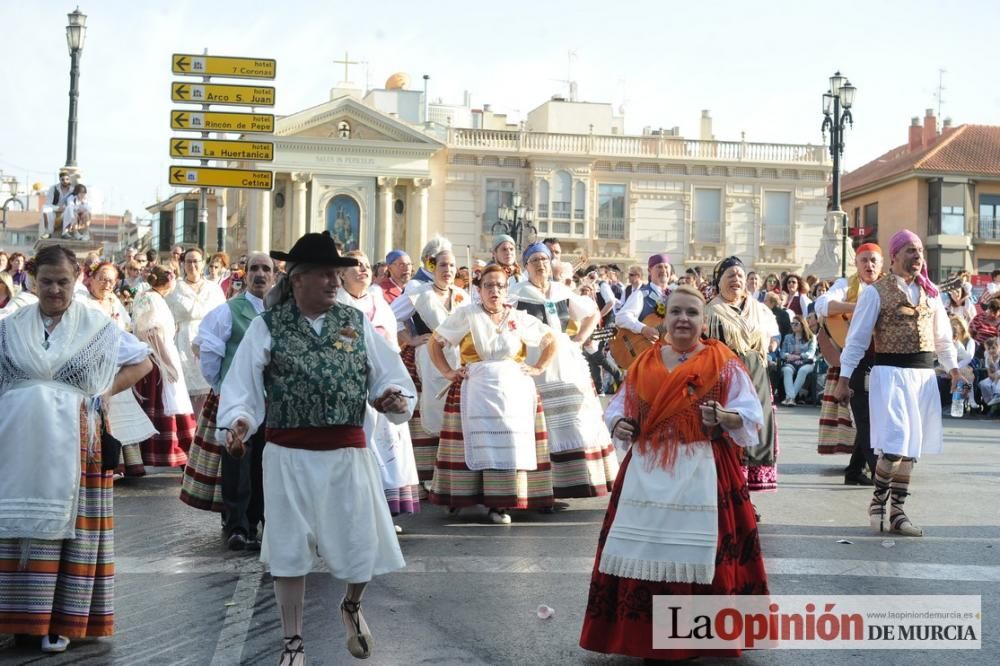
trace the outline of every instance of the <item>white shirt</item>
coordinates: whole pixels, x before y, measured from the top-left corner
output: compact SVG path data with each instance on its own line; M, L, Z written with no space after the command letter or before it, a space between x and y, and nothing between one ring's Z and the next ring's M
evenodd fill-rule
M199 359L199 365L201 373L205 379L218 394L220 388L222 364L226 353L226 346L232 335L232 313L228 303L223 303L215 308L201 321L198 332L192 343L200 348ZM259 315L264 309L263 300L248 292L244 292L244 296L252 305Z
M864 289L859 296L848 333L844 349L841 354L840 378L849 378L864 356L869 347L881 307L880 297L876 289ZM952 333L948 316L939 296L934 298L927 296L927 302L933 314L932 322L935 351L942 366L949 371L957 367L956 353L952 340ZM902 278L895 276L897 285L906 295L909 302L914 305L918 303L921 289L915 280L907 285Z
M610 313L616 310L618 306L618 300L614 294L609 282L605 281L601 281L599 285L599 293L605 302L605 306L609 303L613 304Z
M231 428L241 418L250 425L248 433L253 434L262 424L266 414L264 386L264 372L270 361L272 338L264 318L257 317L252 322L242 340L221 388L217 424ZM370 404L387 390L395 389L408 396L416 396L415 387L398 353L394 352L384 338L377 333L366 317L363 322L368 371L367 376L368 400ZM409 420L416 405L416 397L406 397L407 408L403 413L385 413L388 420L396 425ZM325 319L324 314L307 319L315 332L321 334Z
M846 302L849 285L847 278L838 278L827 292L818 297L815 302L814 311L818 317L825 318L829 316L829 306L830 302ZM865 285L865 282L861 282L862 291Z
M645 293L643 289L646 285L642 285L631 293L625 304L621 306L616 315L615 320L616 327L624 328L640 335L644 326L639 320L639 316L642 312ZM662 290L655 284L649 282L648 286L652 289L654 296L658 299L662 299Z

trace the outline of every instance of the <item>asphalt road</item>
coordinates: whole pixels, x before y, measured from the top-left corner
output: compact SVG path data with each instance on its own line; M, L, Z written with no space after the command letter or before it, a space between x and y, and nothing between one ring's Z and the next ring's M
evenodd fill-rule
M978 651L779 651L746 653L738 663L749 664L957 664L1000 664L1000 464L1000 424L989 421L946 420L946 453L920 461L915 470L907 512L926 534L922 539L887 538L867 528L868 489L841 485L846 456L822 457L815 453L818 409L800 407L780 410L779 492L754 497L763 517L760 532L773 594L981 594L984 647ZM376 579L364 598L365 613L376 639L372 664L634 664L635 660L588 653L577 646L595 548L606 500L574 500L556 514L516 513L512 526L484 524L485 512L467 511L454 520L430 504L419 515L403 518L402 548L408 564L406 570ZM9 637L0 636L0 664L275 664L278 660L280 628L269 577L251 554L229 553L224 549L217 515L193 510L178 501L179 473L162 470L145 478L123 482L116 487L116 635L106 640L76 641L64 655L46 657L32 647L12 646ZM344 630L337 611L344 585L318 570L307 579L305 638L310 664L355 664L344 646ZM535 611L543 603L555 609L554 617L541 621Z

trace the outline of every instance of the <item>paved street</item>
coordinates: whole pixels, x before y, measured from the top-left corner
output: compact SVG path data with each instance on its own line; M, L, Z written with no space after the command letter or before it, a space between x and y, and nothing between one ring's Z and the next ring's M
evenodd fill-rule
M928 534L922 539L884 538L865 527L869 490L841 485L846 456L820 457L815 453L817 409L781 409L780 492L755 498L763 516L761 538L774 594L836 593L982 594L984 650L977 652L796 652L747 653L739 664L869 663L877 658L883 664L971 664L1000 662L1000 473L1000 425L992 422L946 420L946 454L917 464L908 513ZM371 664L627 664L635 661L586 653L577 646L596 540L606 500L579 500L554 515L515 514L513 526L484 525L477 511L450 521L440 509L425 504L424 513L403 520L402 547L409 566L404 571L377 579L365 596L365 609L377 641ZM177 501L179 473L171 470L116 487L116 635L110 639L75 642L64 656L44 657L37 650L10 647L8 637L1 637L0 664L273 664L277 661L280 630L270 582L253 556L223 551L218 516L193 510ZM343 645L344 632L337 610L344 586L320 571L308 576L305 635L311 664L354 664ZM554 618L540 621L535 614L539 603L555 608Z

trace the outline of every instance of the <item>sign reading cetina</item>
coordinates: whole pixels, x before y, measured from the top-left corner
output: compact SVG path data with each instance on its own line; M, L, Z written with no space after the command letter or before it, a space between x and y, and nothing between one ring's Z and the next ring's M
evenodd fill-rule
M267 86L235 85L229 84L194 84L186 82L173 82L171 88L171 100L176 102L249 106L273 106L275 102L275 88Z
M276 75L276 61L272 59L184 54L172 54L172 73L180 75L207 76L217 76L231 78L274 79Z
M205 167L171 166L169 173L169 181L171 185L194 187L227 187L269 190L273 189L273 175L272 171L235 169L228 169Z

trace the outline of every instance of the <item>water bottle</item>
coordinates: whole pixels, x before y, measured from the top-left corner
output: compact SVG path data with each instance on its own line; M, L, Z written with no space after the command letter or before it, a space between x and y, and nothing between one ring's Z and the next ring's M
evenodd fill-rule
M961 418L964 414L965 402L963 389L965 382L963 381L959 381L952 395L951 412L951 416L955 418Z

